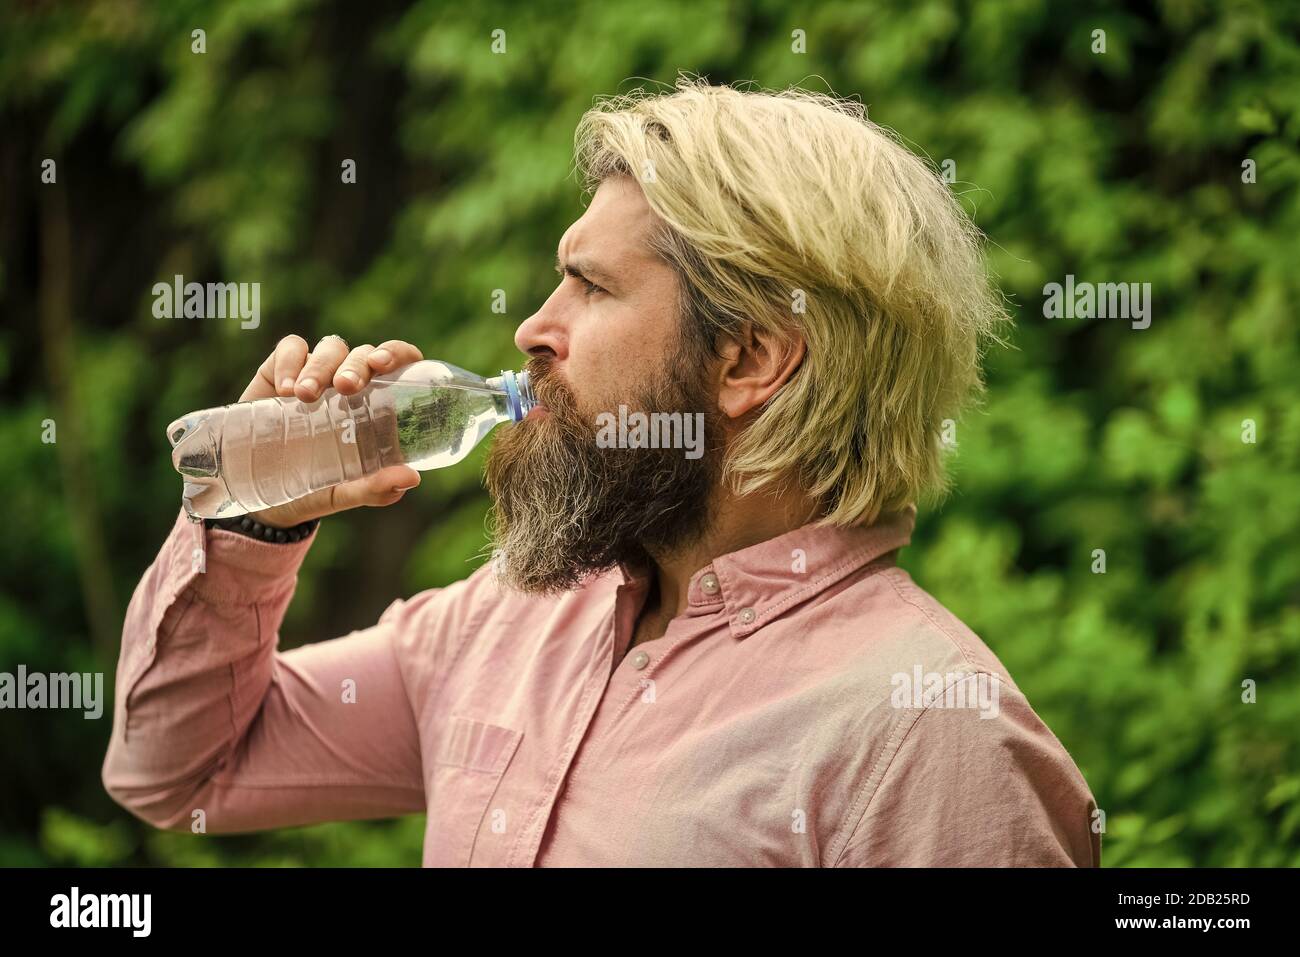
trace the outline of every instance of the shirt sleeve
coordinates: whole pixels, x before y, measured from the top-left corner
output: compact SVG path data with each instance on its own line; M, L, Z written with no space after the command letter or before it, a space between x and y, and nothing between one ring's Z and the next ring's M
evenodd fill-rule
M277 650L278 631L315 532L299 543L275 544L189 522L182 511L158 555L135 590L126 615L117 674L112 736L102 769L102 781L113 799L149 824L173 831L238 832L346 819L388 817L424 810L424 791L419 732L398 660L397 646L417 628L437 628L438 589L390 605L375 626L284 652Z
M901 740L867 798L864 812L854 826L835 866L1000 867L1095 867L1100 865L1100 836L1094 820L1096 804L1086 782L1064 747L1035 713L1020 692L993 674L969 674L958 683L993 680L998 691L991 717L983 717L980 709L941 707L941 699L907 716L899 727ZM970 686L966 701L977 700Z

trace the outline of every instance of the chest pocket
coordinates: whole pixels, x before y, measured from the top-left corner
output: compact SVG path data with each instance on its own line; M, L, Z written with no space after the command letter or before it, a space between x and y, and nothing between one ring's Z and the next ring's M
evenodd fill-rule
M492 832L493 820L484 821L493 795L522 738L523 732L454 714L450 719L431 772L430 797L425 837L424 864L431 867L465 867L469 865L480 830L486 828L503 846L508 834Z

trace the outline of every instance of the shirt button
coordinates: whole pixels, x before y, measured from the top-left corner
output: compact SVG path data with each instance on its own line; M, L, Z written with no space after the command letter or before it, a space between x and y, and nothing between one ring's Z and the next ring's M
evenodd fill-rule
M649 654L643 651L636 654L632 660L632 665L634 669L641 670L645 668L649 661Z
M752 607L746 607L739 612L738 618L741 624L747 625L751 623L755 620L756 614Z
M712 595L717 593L719 589L719 583L716 575L712 573L707 573L701 578L700 583L701 590L708 595Z

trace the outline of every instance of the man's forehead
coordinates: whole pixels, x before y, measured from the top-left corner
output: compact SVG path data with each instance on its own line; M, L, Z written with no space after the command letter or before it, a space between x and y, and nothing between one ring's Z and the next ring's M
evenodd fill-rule
M578 259L610 269L644 263L655 258L648 244L655 221L654 214L634 180L626 177L618 177L603 181L584 214L567 229L560 242L558 252L562 262Z

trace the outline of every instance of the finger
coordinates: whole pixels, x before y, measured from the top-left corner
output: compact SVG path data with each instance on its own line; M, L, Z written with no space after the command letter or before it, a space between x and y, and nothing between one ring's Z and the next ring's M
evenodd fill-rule
M314 401L332 381L335 372L350 350L347 343L338 335L330 335L319 341L308 358L305 365L297 377L295 385L295 393L302 401Z
M273 355L276 394L283 396L292 396L297 378L305 363L309 349L307 341L300 335L287 336L280 340Z
M280 395L292 395L293 381L302 365L307 352L306 342L301 336L291 335L280 340L276 347L262 364L241 397L239 401L252 400ZM287 365L291 367L287 374L293 377L285 384L286 372L282 371Z
M423 359L421 351L411 343L399 340L389 340L380 344L367 358L368 365L377 372L390 371Z
M350 395L362 390L370 380L371 370L366 361L367 356L373 352L375 347L367 344L353 348L335 373L333 381L334 386L341 394Z
M273 351L261 365L238 400L239 402L251 401L276 395L276 388L274 382L274 370L275 352Z

